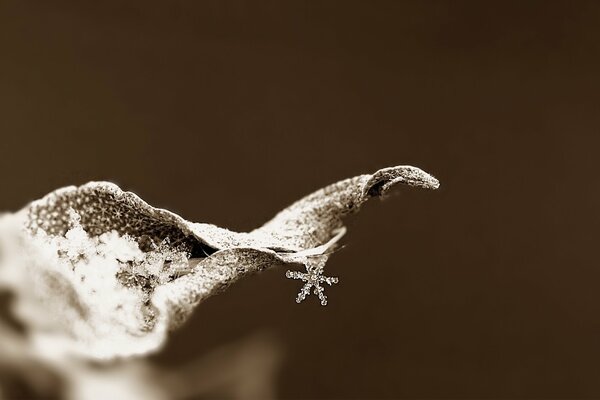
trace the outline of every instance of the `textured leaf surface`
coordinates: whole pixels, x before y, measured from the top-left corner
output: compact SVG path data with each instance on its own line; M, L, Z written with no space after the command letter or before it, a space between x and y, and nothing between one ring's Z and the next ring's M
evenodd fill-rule
M65 350L96 358L108 358L149 352L160 347L169 331L183 323L201 300L221 291L240 277L280 264L308 264L308 258L324 265L330 250L345 231L342 218L359 210L361 205L371 197L382 195L397 183L432 189L439 187L436 179L416 167L398 166L344 180L321 189L301 199L279 213L271 220L252 232L238 233L209 224L190 222L171 212L150 206L136 195L107 182L91 182L82 186L59 189L32 203L18 213L4 216L0 221L0 241L3 251L0 261L0 282L19 294L15 312L30 328L33 339L43 343L60 343Z

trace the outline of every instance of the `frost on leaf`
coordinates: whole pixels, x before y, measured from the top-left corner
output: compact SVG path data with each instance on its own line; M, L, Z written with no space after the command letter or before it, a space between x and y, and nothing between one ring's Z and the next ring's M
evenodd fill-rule
M150 206L136 195L107 182L93 182L77 187L71 186L53 192L16 213L0 216L0 285L16 293L13 314L27 326L32 341L41 347L97 359L146 353L158 349L164 342L168 332L183 323L199 303L243 276L277 265L305 264L307 272L289 272L287 276L306 282L297 300L303 300L312 289L324 305L326 300L322 284L332 284L337 281L322 274L330 251L345 232L343 217L357 211L368 198L384 195L396 182L431 189L439 187L436 179L416 167L398 166L344 180L314 192L281 211L270 221L251 232L235 232L209 224L190 222L171 212Z

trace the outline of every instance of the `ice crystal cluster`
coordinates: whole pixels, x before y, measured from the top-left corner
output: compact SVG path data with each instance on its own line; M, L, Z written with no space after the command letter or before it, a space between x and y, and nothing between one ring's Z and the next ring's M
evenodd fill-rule
M384 195L396 182L431 189L439 187L436 179L416 167L398 166L343 180L312 193L283 210L267 223L251 232L235 232L209 224L189 222L169 211L152 207L135 195L107 182L91 182L82 186L59 189L13 214L6 214L0 218L0 285L15 293L14 315L28 327L30 340L44 348L95 359L105 359L149 352L158 349L166 339L168 331L179 326L202 300L225 289L229 284L242 277L276 265L305 266L306 272L288 271L286 277L305 282L296 300L303 301L312 289L323 305L327 304L323 286L337 283L337 278L324 277L324 265L345 231L343 217L357 211L368 198Z

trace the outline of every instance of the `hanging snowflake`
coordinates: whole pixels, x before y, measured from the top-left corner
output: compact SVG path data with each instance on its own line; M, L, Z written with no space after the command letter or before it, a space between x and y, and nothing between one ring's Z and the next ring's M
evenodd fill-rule
M338 277L328 277L324 276L324 266L327 260L328 256L321 256L317 257L307 257L305 263L306 273L288 270L286 273L286 277L292 279L297 279L306 282L299 293L295 301L299 303L305 299L307 295L309 295L312 287L314 286L314 290L313 293L319 297L322 306L327 305L327 297L324 293L324 287L320 284L326 283L330 286L339 282Z

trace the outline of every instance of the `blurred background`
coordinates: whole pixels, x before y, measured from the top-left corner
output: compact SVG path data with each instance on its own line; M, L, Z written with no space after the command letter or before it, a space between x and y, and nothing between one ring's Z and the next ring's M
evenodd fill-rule
M329 259L327 274L340 277L340 284L328 289L329 305L322 308L313 296L298 306L294 300L300 284L284 278L285 269L274 269L240 282L200 306L193 317L150 362L174 373L222 347L257 337L276 367L273 390L277 398L419 398L600 397L600 271L596 249L600 224L597 152L600 141L600 3L592 1L329 1L325 2L115 1L96 2L58 1L0 1L0 210L13 211L61 186L109 179L155 206L171 209L187 219L242 231L254 229L297 198L334 181L396 164L416 165L438 177L442 186L436 193L403 187L385 201L374 200L350 220L344 248Z

